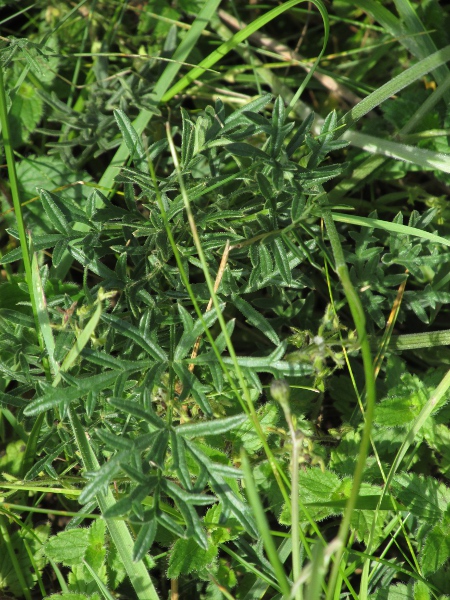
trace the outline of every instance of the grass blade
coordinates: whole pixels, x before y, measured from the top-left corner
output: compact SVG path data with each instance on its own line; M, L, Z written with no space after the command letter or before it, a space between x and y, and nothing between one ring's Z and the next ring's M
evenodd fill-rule
M422 77L434 69L450 60L450 44L429 56L423 59L394 78L373 92L354 107L339 121L338 126L341 135L362 117L389 98L421 77Z
M242 450L241 455L241 462L245 480L247 496L257 523L259 533L261 536L269 560L277 576L277 580L283 594L287 598L290 594L290 585L285 573L283 566L279 557L277 549L274 543L261 501L258 494L253 478L251 467L246 453Z

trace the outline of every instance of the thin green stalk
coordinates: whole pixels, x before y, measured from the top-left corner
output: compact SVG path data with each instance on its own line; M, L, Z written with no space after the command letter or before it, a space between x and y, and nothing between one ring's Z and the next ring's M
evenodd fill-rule
M288 426L292 444L291 457L291 532L292 558L292 569L294 584L290 597L296 600L302 600L302 585L296 585L300 578L301 570L300 535L299 510L299 469L300 447L302 438L301 433L297 431L295 417L292 416L289 400L290 390L288 383L284 380L274 380L270 387L271 396L279 403L284 413L285 419Z
M31 596L29 587L26 582L21 567L11 542L7 523L4 517L0 513L0 536L4 545L5 545L16 577L21 588L22 593L26 600L31 600Z
M253 478L251 467L245 451L241 451L241 463L244 474L246 487L246 492L256 520L268 558L276 574L278 583L281 589L284 598L289 598L290 594L290 585L279 557L277 549L273 540L267 520Z
M32 267L30 255L20 199L14 155L11 143L8 115L8 110L4 83L3 68L0 64L0 124L2 131L6 159L12 197L16 216L16 220L25 272L25 279L28 287L37 336L40 348L45 349L44 341L40 325L38 300L36 296L33 282ZM28 441L24 458L21 468L22 475L26 472L31 465L35 455L36 446L44 415L36 419ZM42 362L47 381L51 379L48 361L45 356Z
M0 123L2 130L3 141L10 185L13 204L16 216L16 221L22 253L22 258L24 265L26 282L29 290L36 326L36 331L39 331L39 325L37 317L37 310L34 298L32 284L32 274L31 261L28 249L27 237L25 227L21 205L13 149L12 149L8 117L8 112L3 73L3 69L0 65Z
M300 538L299 531L300 527L299 518L299 441L297 437L291 421L289 425L290 432L293 445L291 459L291 526L292 548L293 578L295 583L299 579L301 568L300 543ZM302 588L299 586L295 594L295 600L302 600Z
M130 532L124 521L112 519L105 519L112 540L115 545L128 576L139 600L160 600L143 560L133 563L133 547L134 543ZM89 443L84 430L73 406L68 406L68 412L69 418L78 448L86 471L96 471L101 467ZM106 493L99 491L96 495L96 499L102 514L117 502L109 488Z
M339 571L340 563L347 540L353 511L356 505L370 443L370 439L376 396L375 379L369 341L367 337L365 316L359 297L351 282L339 237L332 215L327 207L322 214L327 231L335 260L336 271L341 281L356 328L361 347L366 387L366 405L365 420L359 452L354 474L351 494L347 503L337 537L339 543L330 576L327 600L332 600Z

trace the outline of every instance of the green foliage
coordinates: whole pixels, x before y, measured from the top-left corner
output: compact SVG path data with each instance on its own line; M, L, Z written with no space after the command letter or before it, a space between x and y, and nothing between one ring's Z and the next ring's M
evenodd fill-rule
M19 570L25 586L29 589L33 588L47 563L42 548L43 543L46 541L49 535L49 527L46 525L40 525L32 530L28 528L23 528L19 531L17 530L11 533L7 540L4 529L0 538L0 552L2 557L2 561L0 573L0 592L11 594L15 597L23 597L24 593L22 584L18 575L17 570ZM10 557L12 552L14 560Z
M114 585L117 586L123 578L125 574L121 568L116 566L117 554L108 552L108 541L106 535L106 527L105 522L99 519L94 521L88 529L80 528L65 530L50 538L44 545L44 551L47 557L70 568L70 572L68 576L68 598L74 597L89 598L100 598L98 586L86 564L95 572L100 581L106 584L108 580L108 574L112 569L114 580ZM57 598L60 596L51 596Z
M448 182L448 70L441 56L448 56L448 11L432 1L420 4L399 0L388 6L366 0L334 3L330 10L337 52L325 60L299 101L290 103L302 78L294 71L300 63L264 67L254 49L261 37L239 46L215 13L219 2L153 0L146 3L37 4L16 15L22 37L3 37L0 47L11 139L4 138L11 182L13 156L26 233L9 209L15 185L2 184L0 316L0 520L1 592L29 600L32 587L51 600L86 600L113 596L156 600L168 595L168 578L181 597L250 599L293 598L429 599L448 594L450 433L445 349L400 351L388 342L394 322L398 334L447 328L449 296L446 189ZM306 58L322 53L320 16L293 0L273 8L277 23L267 22L263 33L283 42L303 30L301 52ZM377 353L377 401L371 433L363 428L371 408L365 337ZM56 521L52 537L33 512L52 511L54 505L72 521ZM218 71L197 69L175 83L180 60L213 65ZM242 22L253 22L274 7L236 7ZM362 124L359 138L345 129L382 103ZM117 526L124 527L131 543L121 545ZM370 435L372 446L364 466L361 462ZM321 89L334 77L334 95ZM98 507L103 517L86 523ZM368 97L358 106L353 93ZM379 153L370 159L359 147ZM337 577L341 549L345 562ZM265 48L264 61L276 60ZM336 548L336 535L347 547Z

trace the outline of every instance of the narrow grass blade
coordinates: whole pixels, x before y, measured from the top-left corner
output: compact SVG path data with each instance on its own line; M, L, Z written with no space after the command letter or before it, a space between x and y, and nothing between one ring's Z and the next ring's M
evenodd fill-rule
M87 561L83 558L83 563L86 568L90 573L97 585L103 596L107 600L115 600L111 594L108 589L100 578L96 572Z
M31 596L29 588L25 580L23 573L11 542L11 538L10 538L7 520L0 513L0 534L3 543L6 547L13 569L21 588L22 593L26 600L31 600Z
M340 564L349 532L352 516L357 500L370 443L371 432L376 399L375 379L371 352L366 329L366 320L360 298L351 281L339 236L331 212L326 208L322 214L332 249L335 262L335 268L343 287L357 332L360 343L366 386L366 408L364 418L364 426L354 473L351 495L348 500L335 542L336 546L336 552L333 566L331 572L326 599L332 600L340 590L335 588L341 566Z
M410 3L406 0L395 0L396 7L401 18L400 19L388 10L382 3L375 0L351 0L352 6L357 6L366 12L374 19L380 23L383 27L418 59L422 59L434 53L437 49L432 38L418 17ZM439 66L433 74L440 86L449 74L448 68L444 66ZM344 0L346 3L350 0Z
M341 135L362 117L389 98L418 79L422 77L434 69L450 60L450 45L423 59L394 78L373 92L354 107L339 121L338 126Z
M272 537L265 513L254 482L251 467L246 453L243 451L241 454L241 463L244 474L247 494L249 502L252 508L265 549L270 562L277 576L278 583L285 597L289 597L290 593L290 585L287 578L276 547Z
M443 172L450 173L450 155L403 144L354 131L346 131L342 136L343 140L348 140L352 145L360 148L368 152L381 155L417 165L425 169L439 170Z
M162 98L162 102L166 102L182 91L196 79L202 75L204 71L214 65L231 51L244 41L251 35L260 29L265 25L286 11L305 0L288 0L288 1L262 15L256 19L246 27L238 32L229 40L225 42L205 59L195 68L188 73L178 82L167 91ZM318 7L323 17L326 12L321 2L314 0L312 3ZM306 84L312 76L313 72L317 62L308 74ZM324 47L318 58L319 61L324 49ZM327 39L327 24L325 38ZM329 22L325 17L325 23ZM299 95L296 94L295 101Z
M13 202L16 218L19 237L27 282L30 290L30 296L32 296L31 289L31 262L28 250L27 240L19 193L18 182L15 165L15 161L11 142L8 117L8 113L3 74L3 67L0 67L0 124L4 143L4 147Z
M365 227L372 227L385 230L386 231L406 235L410 235L419 238L428 240L434 243L450 246L450 240L417 228L395 223L391 223L383 220L343 214L332 212L333 220L358 225Z

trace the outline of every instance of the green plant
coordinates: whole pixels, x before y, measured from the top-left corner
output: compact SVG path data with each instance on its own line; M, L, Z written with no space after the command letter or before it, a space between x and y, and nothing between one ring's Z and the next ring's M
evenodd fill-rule
M449 377L435 348L448 342L448 331L415 332L418 327L440 326L448 310L448 243L445 210L429 190L413 191L415 178L374 201L359 196L358 188L378 194L379 181L392 182L393 174L414 178L426 166L442 185L449 173L444 112L438 101L446 94L448 48L444 30L437 46L411 3L396 2L402 23L385 8L368 2L353 3L380 19L383 33L407 39L399 55L406 62L410 51L419 62L372 83L373 92L341 116L322 105L324 119L316 118L301 100L325 47L330 22L321 2L315 4L325 25L325 43L308 47L319 59L294 93L288 72L282 81L261 66L253 48L241 45L255 31L301 3L291 1L264 13L233 37L213 17L218 3L206 1L188 33L179 39L166 20L183 18L165 3L159 29L143 49L144 23L126 49L121 34L131 25L124 4L108 6L109 24L94 4L86 18L95 32L104 28L103 47L92 45L93 68L81 62L90 37L73 10L56 24L51 12L37 39L8 41L3 52L7 83L0 82L0 115L17 225L8 212L9 247L1 255L7 281L0 286L0 346L2 441L11 433L2 463L2 540L11 564L2 585L15 595L31 598L29 588L37 581L41 596L64 599L112 597L163 598L170 589L203 598L416 598L441 597L447 590L448 422L447 401ZM232 49L242 53L245 69L251 64L251 92L263 83L282 93L253 93L240 104L200 97L194 111L180 105L179 91L216 85L220 58L229 77L237 67L228 57ZM72 519L64 531L30 531L46 492L60 499L61 515ZM209 19L222 44L218 49L195 48L197 66L174 82ZM71 44L82 44L70 85L62 93L52 75L38 82L38 70L67 75L64 54ZM426 116L440 133L416 152L404 143ZM425 99L402 91L430 73L441 85ZM361 13L338 6L337 27L349 20L363 30ZM162 45L176 62L139 61ZM56 137L50 158L38 149L36 134ZM365 120L362 134L349 128L380 104L384 115ZM361 58L353 69L356 83L371 60ZM159 3L151 3L143 13L147 24L158 12ZM388 105L392 94L399 94L410 108ZM369 146L382 156L368 158L355 148ZM397 210L406 198L413 206L406 218ZM22 573L36 550L31 581ZM32 93L20 112L14 98L25 97L29 85ZM17 134L8 135L8 124L22 117ZM60 587L50 587L45 575L52 570ZM179 11L198 11L198 4L180 3ZM386 155L408 159L398 169ZM410 335L391 336L395 324ZM135 59L131 74L119 69ZM69 24L75 25L67 42L63 34ZM380 124L394 139L380 138ZM72 568L66 577L57 564ZM35 157L24 151L33 142ZM45 109L46 123L36 131ZM78 93L80 73L86 86Z

